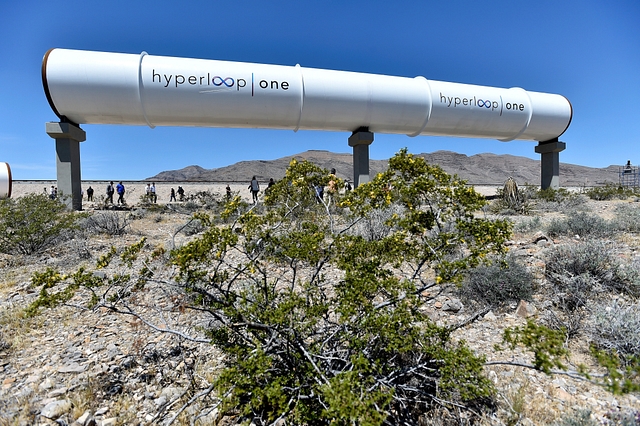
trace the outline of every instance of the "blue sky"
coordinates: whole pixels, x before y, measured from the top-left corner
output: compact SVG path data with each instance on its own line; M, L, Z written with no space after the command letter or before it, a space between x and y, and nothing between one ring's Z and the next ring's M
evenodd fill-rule
M46 51L52 47L184 57L291 65L412 77L421 75L429 79L501 87L521 87L527 90L563 94L573 103L573 123L561 138L568 146L560 155L560 161L599 168L628 161L640 165L640 3L636 0L549 0L523 1L514 0L368 1L191 1L40 1L0 2L0 161L10 163L14 179L56 179L54 141L45 132L45 122L57 120L46 100L41 83L41 62ZM213 169L244 160L269 160L315 148L349 153L348 134L336 132L159 127L100 125L83 125L88 140L81 144L82 179L140 180L164 171L195 165ZM372 159L387 159L404 146L414 153L449 150L470 155L484 152L519 155L538 159L533 141L498 142L493 140L377 134L369 152Z

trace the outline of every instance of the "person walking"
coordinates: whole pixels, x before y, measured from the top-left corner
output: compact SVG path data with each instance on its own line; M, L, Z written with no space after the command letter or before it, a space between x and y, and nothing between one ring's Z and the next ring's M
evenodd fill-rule
M171 188L170 195L170 202L174 202L176 201L176 197L174 188Z
M121 180L116 187L116 189L118 194L118 198L117 203L120 204L125 204L124 196L125 192L125 187L122 182Z
M225 189L226 189L226 196L227 200L230 200L232 195L232 192L230 187L228 183Z
M256 178L256 176L253 176L249 186L247 187L249 188L252 194L252 198L255 205L258 201L258 195L260 188L259 184Z
M157 203L157 199L156 188L155 183L152 183L150 187L150 199L153 203Z
M93 202L94 201L93 198L94 191L92 187L90 185L87 190L87 201Z
M115 190L114 191L113 181L111 181L107 186L106 191L106 195L105 204L108 203L114 204L113 203L113 197Z

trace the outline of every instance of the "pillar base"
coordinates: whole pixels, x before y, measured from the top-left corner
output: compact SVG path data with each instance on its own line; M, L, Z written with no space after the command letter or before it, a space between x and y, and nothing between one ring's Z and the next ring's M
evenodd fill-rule
M358 129L352 133L348 140L349 146L353 147L353 172L354 188L358 187L359 184L369 182L370 178L369 163L369 145L374 141L374 134L366 129Z
M535 147L535 152L541 154L541 189L545 189L550 188L554 190L560 188L559 171L559 152L560 152L566 149L566 143L560 142L557 138L552 140L541 142Z
M86 140L86 132L79 127L70 123L62 122L46 122L46 133L56 141L56 156L57 178L57 185L59 193L65 196L64 201L69 207L75 210L82 210L82 196L81 181L80 154L79 143Z

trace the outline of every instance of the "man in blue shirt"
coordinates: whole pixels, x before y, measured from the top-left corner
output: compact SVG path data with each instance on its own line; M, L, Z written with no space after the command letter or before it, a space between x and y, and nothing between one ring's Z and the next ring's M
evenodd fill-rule
M118 194L118 198L117 203L120 204L125 204L124 196L125 192L125 188L122 182L120 181L116 187L116 190Z

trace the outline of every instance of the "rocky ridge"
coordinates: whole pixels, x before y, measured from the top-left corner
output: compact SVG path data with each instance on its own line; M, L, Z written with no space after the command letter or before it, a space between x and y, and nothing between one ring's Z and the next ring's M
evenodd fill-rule
M353 173L352 155L348 153L336 153L318 150L311 150L297 154L270 161L265 160L243 161L224 167L209 170L198 166L189 166L180 170L164 171L146 180L168 182L172 181L233 182L248 181L254 174L260 181L268 181L271 177L278 179L282 177L291 159L305 159L325 169L335 168L339 178L352 179ZM501 185L511 176L520 184L540 184L540 162L526 157L485 153L469 156L449 151L437 151L432 153L416 154L426 159L428 163L440 165L448 174L455 174L475 185ZM561 186L579 187L586 186L594 186L618 182L618 166L610 166L606 168L594 168L564 163L560 163ZM387 169L387 160L370 160L370 174L374 175Z

